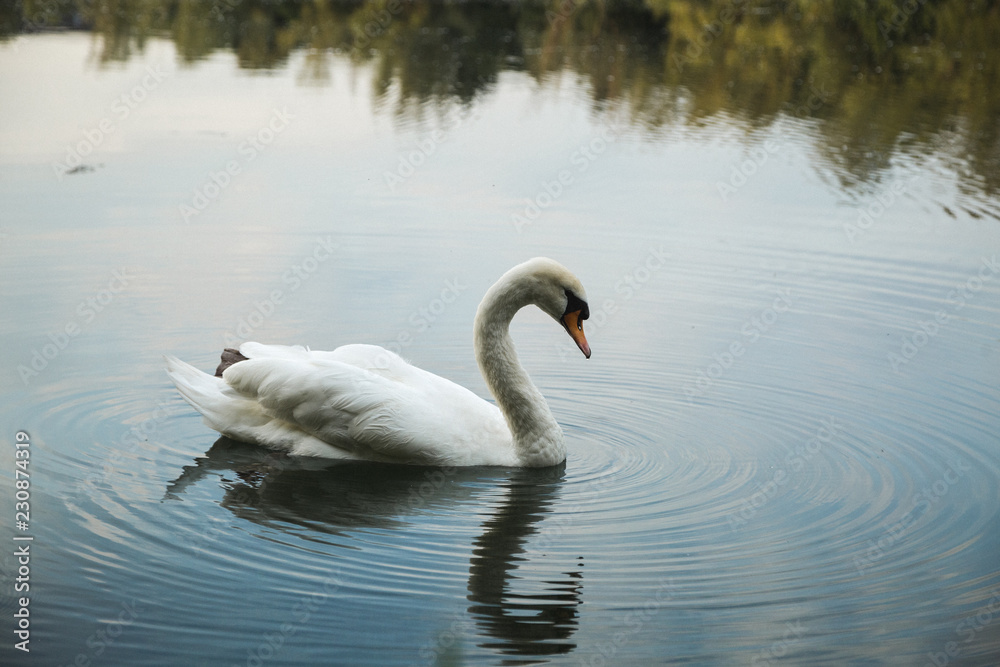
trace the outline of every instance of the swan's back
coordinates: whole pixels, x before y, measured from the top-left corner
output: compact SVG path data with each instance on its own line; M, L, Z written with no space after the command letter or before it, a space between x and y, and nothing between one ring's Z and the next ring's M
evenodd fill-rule
M499 409L459 385L411 365L392 352L373 345L347 345L328 352L310 351L300 347L246 343L239 348L245 358L226 368L219 379L174 359L168 360L168 372L186 400L202 413L210 427L232 438L306 455L438 465L517 465L510 432Z

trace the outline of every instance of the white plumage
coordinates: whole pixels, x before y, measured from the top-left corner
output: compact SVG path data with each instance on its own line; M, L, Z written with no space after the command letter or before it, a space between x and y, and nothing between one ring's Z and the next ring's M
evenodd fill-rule
M584 291L576 277L552 259L536 258L512 268L492 286L479 306L474 325L477 362L498 405L491 404L460 385L416 367L381 346L349 344L332 351L311 351L301 347L244 343L238 350L245 359L232 364L217 378L172 357L167 357L167 372L184 398L202 414L208 426L231 438L286 451L296 455L434 465L480 465L535 466L553 465L565 459L564 437L546 403L519 363L508 328L516 310L533 303L562 323L589 359L590 351L581 326L589 314Z

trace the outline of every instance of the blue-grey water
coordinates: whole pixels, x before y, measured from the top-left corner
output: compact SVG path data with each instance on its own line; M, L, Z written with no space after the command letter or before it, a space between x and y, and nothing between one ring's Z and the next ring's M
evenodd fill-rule
M88 665L846 665L993 665L1000 662L1000 208L996 143L976 154L968 125L998 123L991 107L908 114L894 139L874 138L897 108L862 113L859 128L837 115L873 90L838 87L806 113L809 96L764 113L736 94L712 110L709 82L643 82L619 48L629 92L617 91L601 65L532 65L548 53L526 48L528 65L497 48L497 73L469 91L460 76L435 88L441 62L363 58L348 50L298 46L263 64L241 46L182 52L183 38L155 32L109 57L109 35L96 30L8 35L0 45L0 228L3 458L0 598L3 664ZM556 257L580 277L590 297L589 361L544 314L525 311L512 324L519 353L567 434L568 461L554 470L432 469L294 459L219 439L178 396L161 368L166 353L211 370L222 348L247 339L331 349L348 342L378 343L487 397L473 357L471 323L481 294L507 268L536 254ZM17 460L30 475L30 525L15 525ZM30 654L16 648L19 609L30 609ZM30 588L18 593L18 549L30 544ZM24 432L30 459L17 458L16 433Z

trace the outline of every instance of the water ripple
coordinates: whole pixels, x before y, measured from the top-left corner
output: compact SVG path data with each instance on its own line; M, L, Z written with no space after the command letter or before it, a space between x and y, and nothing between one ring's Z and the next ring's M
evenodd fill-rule
M460 636L466 658L540 661L577 652L584 619L614 630L652 603L685 631L711 618L720 650L761 634L760 623L798 624L845 644L877 617L887 647L915 640L917 626L942 628L942 595L953 601L947 619L977 610L995 583L975 557L994 545L1000 468L994 425L1000 395L995 385L934 363L900 378L884 361L883 328L904 328L937 303L935 295L962 276L959 270L816 256L813 267L824 280L800 286L795 307L702 394L691 397L682 390L700 364L738 337L743 314L761 308L757 291L730 297L740 314L705 313L703 325L716 332L703 350L618 345L624 332L608 324L602 351L586 364L554 363L536 374L568 436L569 461L551 470L439 469L325 462L291 458L212 436L179 400L168 398L162 376L141 370L81 389L81 377L69 375L52 383L37 397L38 449L64 518L45 529L77 556L79 596L101 597L128 577L131 596L161 605L148 630L184 627L225 607L246 609L253 636L274 631L261 600L291 618L309 608L330 627L359 627L357 617L432 609L420 635L399 640L440 658ZM926 354L957 354L965 330L982 324L972 317L936 339ZM823 313L834 313L843 332L834 355L811 327ZM845 655L829 647L802 650L812 664L843 662ZM380 638L361 633L337 642L360 651ZM50 442L45 433L73 433L73 447ZM414 656L402 651L379 659L409 665ZM197 648L181 648L171 654L198 660ZM315 630L303 623L293 627L306 638ZM886 301L908 305L880 313ZM766 270L749 283L764 284Z

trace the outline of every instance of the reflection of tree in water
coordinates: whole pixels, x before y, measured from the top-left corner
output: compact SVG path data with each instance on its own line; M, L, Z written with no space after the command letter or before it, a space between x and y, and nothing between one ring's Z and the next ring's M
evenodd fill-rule
M426 512L454 511L456 507L483 504L476 498L501 486L507 494L482 525L482 534L475 539L468 580L469 612L483 636L480 646L520 657L515 664L532 664L530 657L567 653L577 646L569 640L577 628L577 610L582 590L582 560L560 565L577 568L541 583L528 576L514 574L520 565L533 565L525 555L525 544L551 510L564 476L565 465L545 469L441 468L365 463L340 464L284 456L221 437L195 465L185 467L181 475L167 486L166 498L179 499L194 485L209 475L221 476L226 491L220 504L238 517L281 530L297 526L308 530L297 533L302 539L321 540L322 535L339 535L357 528L405 529L413 516ZM541 585L542 591L534 594L513 592L514 585Z
M656 0L443 3L405 0L290 2L263 0L219 0L200 2L173 0L24 0L19 7L0 11L0 34L45 23L89 25L102 39L102 61L127 60L152 35L170 36L183 60L192 63L220 49L233 49L242 68L263 69L283 66L293 49L307 52L300 78L324 81L332 58L346 57L356 64L370 64L378 97L404 114L420 114L428 104L467 103L490 90L502 71L521 70L538 80L567 73L586 81L598 111L616 104L635 122L649 128L677 125L697 126L721 113L750 132L803 109L816 90L824 91L824 104L807 112L816 121L822 157L848 191L878 179L899 153L950 155L964 188L994 194L1000 187L1000 48L1000 1L924 1L908 14L893 0Z

